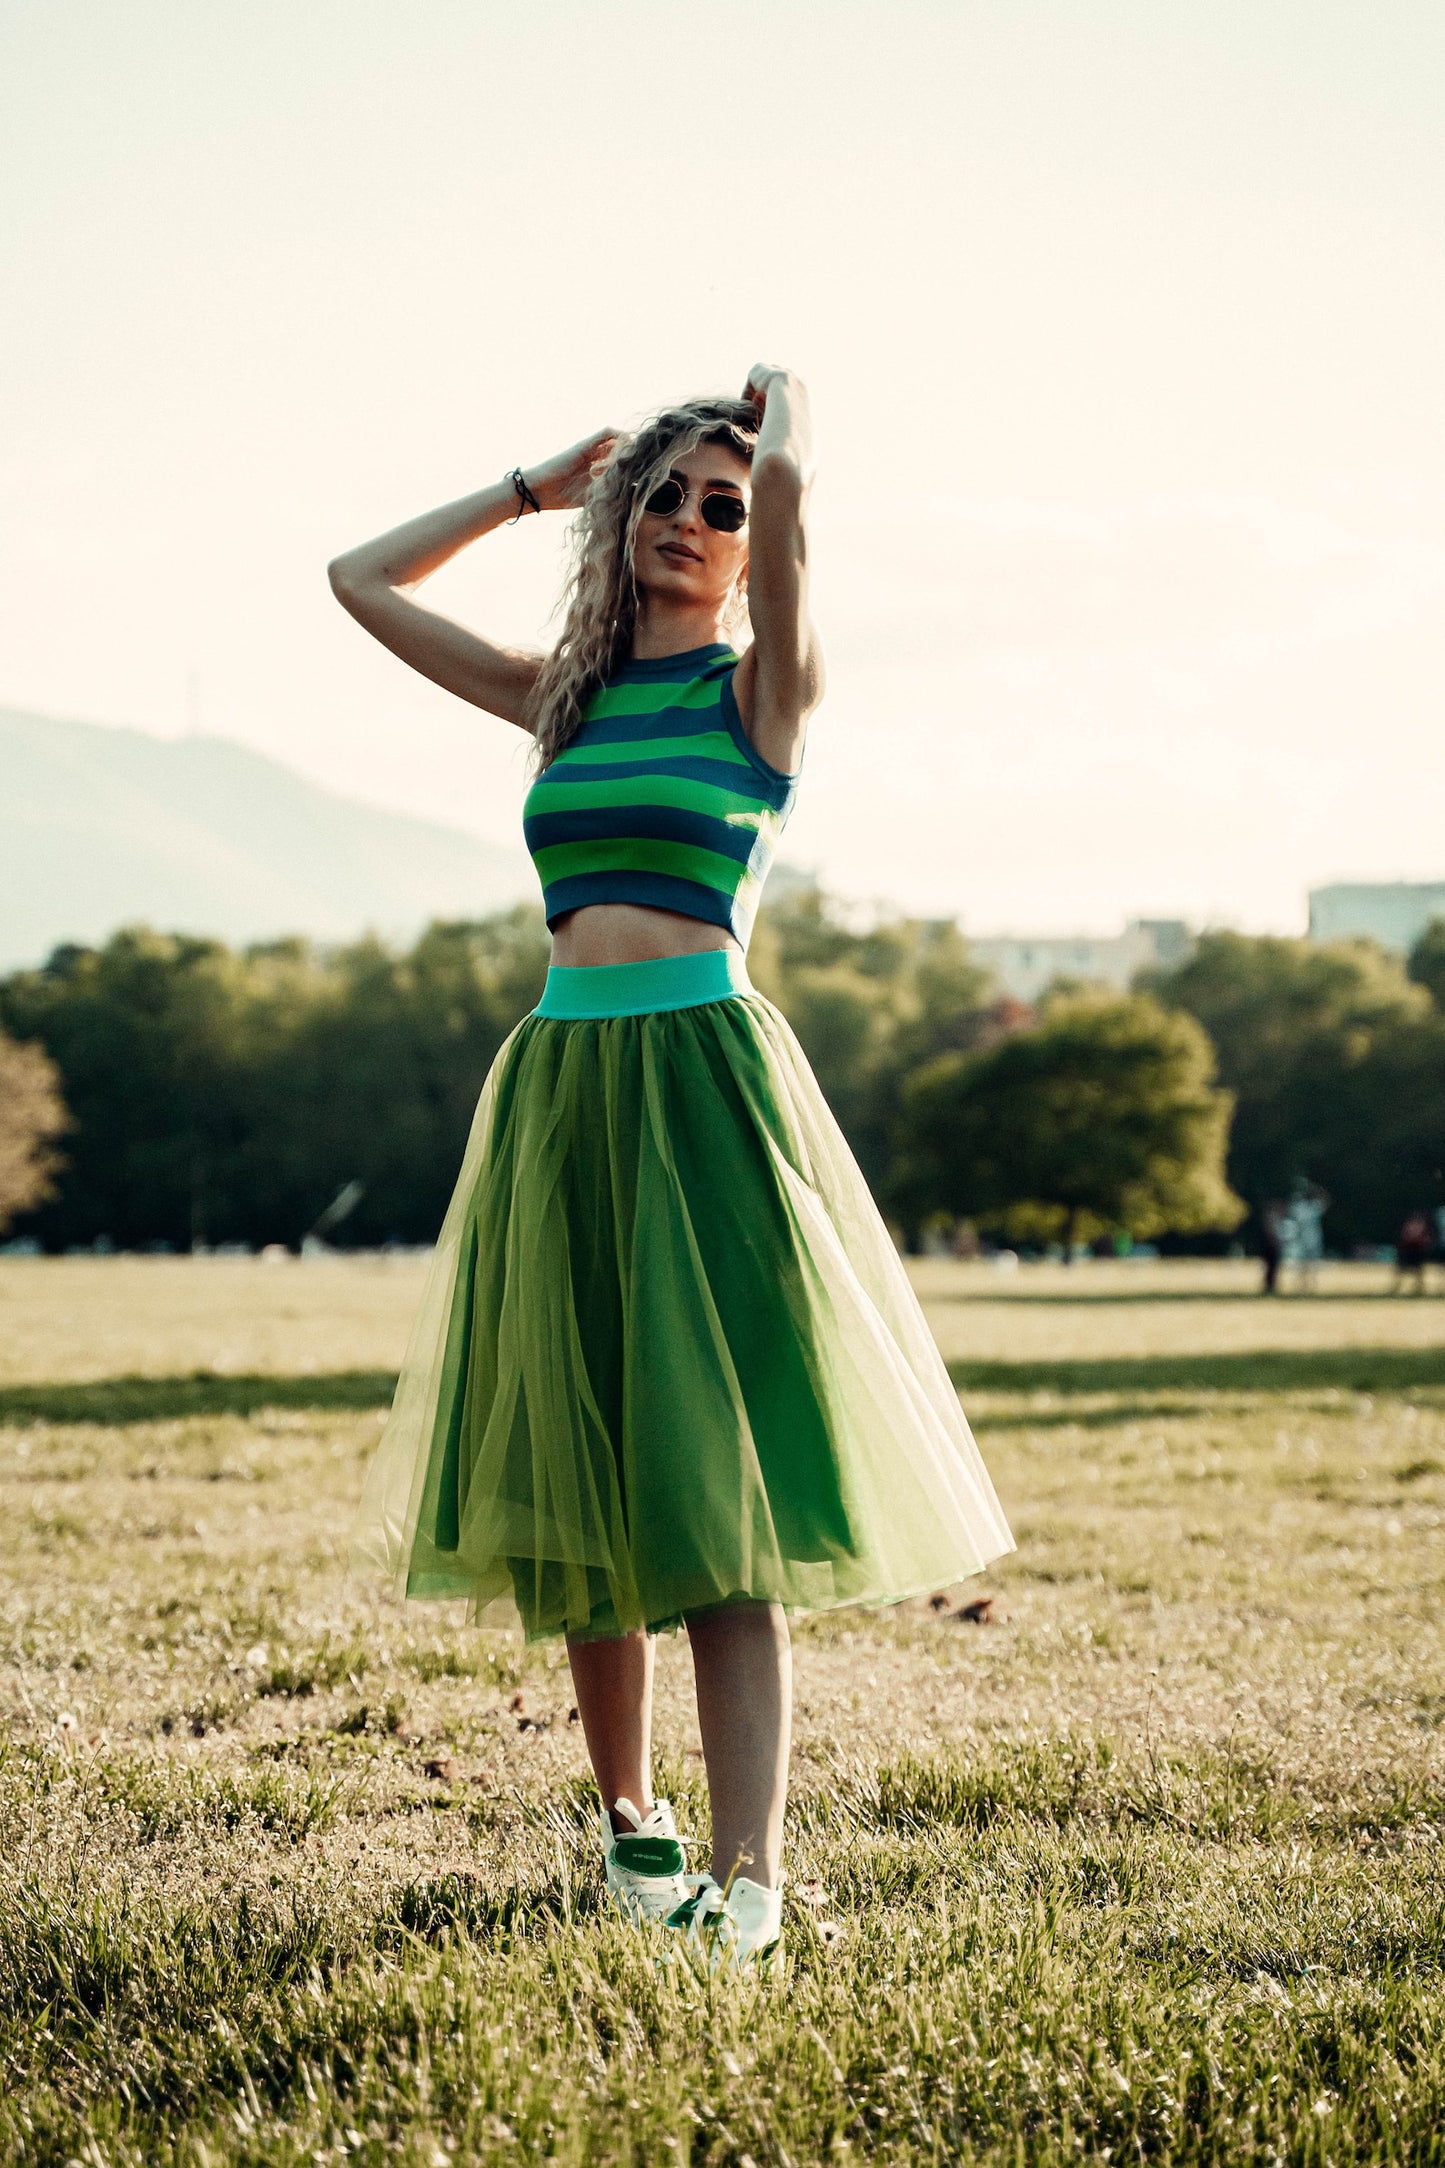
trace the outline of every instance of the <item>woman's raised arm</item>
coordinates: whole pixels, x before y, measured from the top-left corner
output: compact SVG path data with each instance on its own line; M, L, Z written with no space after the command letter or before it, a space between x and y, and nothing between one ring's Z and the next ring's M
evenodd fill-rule
M500 646L416 600L414 589L468 544L511 520L522 506L511 476L411 521L334 558L328 568L333 593L353 617L379 641L418 672L472 704L526 729L525 704L543 659L537 652ZM524 479L541 511L568 511L581 503L595 465L607 455L616 433L605 429L550 460L524 471Z
M823 696L824 676L821 649L809 612L806 509L812 474L811 429L806 388L789 371L759 364L750 372L744 394L760 409L761 425L752 463L749 532L748 599L754 642L740 664L734 681L739 710L754 745L766 760L784 772L793 772L800 762L807 719Z

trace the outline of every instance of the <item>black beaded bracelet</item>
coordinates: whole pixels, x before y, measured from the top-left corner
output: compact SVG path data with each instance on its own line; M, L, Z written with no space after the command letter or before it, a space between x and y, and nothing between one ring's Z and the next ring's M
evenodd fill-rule
M509 524L516 524L528 510L539 514L542 509L540 502L526 480L523 472L520 466L511 471L508 477L512 482L518 498L518 510Z

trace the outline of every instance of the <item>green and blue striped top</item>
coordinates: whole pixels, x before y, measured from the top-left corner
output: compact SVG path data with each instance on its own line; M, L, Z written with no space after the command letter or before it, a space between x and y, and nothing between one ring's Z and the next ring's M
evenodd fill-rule
M746 947L763 884L796 793L797 778L773 769L749 744L731 684L739 656L728 646L716 644L660 659L628 662L590 699L577 734L532 785L524 805L524 836L542 885L549 927L569 911L594 903L623 902L663 908L726 928Z

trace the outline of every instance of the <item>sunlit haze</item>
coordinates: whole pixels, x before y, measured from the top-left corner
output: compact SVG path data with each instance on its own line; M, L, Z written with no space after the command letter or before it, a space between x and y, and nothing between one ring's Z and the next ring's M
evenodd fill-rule
M362 636L329 596L326 558L387 525L670 397L740 386L757 358L795 366L812 386L818 433L815 603L831 669L784 855L846 894L961 916L972 931L1108 929L1139 912L1296 931L1308 885L1345 876L1445 878L1445 612L1445 13L1435 0L1012 0L953 6L686 6L149 0L127 7L17 0L0 16L0 400L0 703L175 735L192 727L249 743L333 787L515 843L524 778L520 735L423 683ZM536 520L477 545L432 590L466 620L514 639L538 635L554 600L565 528Z

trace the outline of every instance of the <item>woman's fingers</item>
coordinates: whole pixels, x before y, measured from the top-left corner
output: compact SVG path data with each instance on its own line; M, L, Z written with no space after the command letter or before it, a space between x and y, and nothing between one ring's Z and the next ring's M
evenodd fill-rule
M560 472L587 474L599 458L605 457L617 439L617 432L612 429L601 429L579 441L548 464Z
M571 509L580 505L598 465L604 461L617 441L618 431L604 427L528 471L530 480L540 497L544 509Z
M606 461L618 440L619 431L607 427L579 443L571 456L570 479L573 503L580 504L592 480Z

